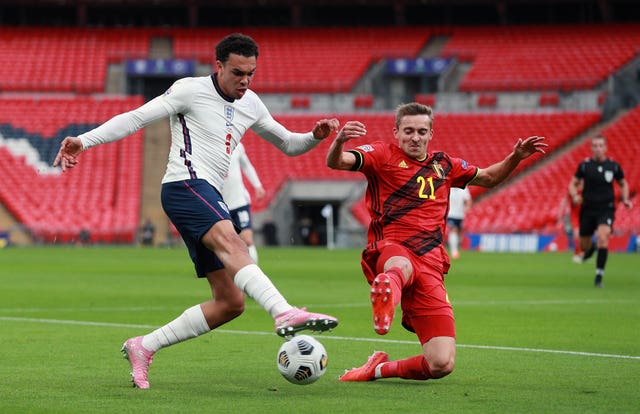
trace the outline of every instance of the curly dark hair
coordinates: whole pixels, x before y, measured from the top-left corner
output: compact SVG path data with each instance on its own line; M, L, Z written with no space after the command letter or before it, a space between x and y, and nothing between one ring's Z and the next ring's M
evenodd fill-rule
M234 33L224 37L216 46L216 60L224 63L228 60L231 53L246 57L258 57L258 47L256 42L249 36L239 33Z

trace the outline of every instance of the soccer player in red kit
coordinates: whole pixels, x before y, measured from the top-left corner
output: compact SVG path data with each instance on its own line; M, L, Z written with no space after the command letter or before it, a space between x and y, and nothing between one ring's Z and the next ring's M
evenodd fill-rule
M513 150L504 160L482 169L442 152L428 153L428 145L433 136L433 115L430 107L415 102L398 106L393 134L396 140L390 143L376 142L346 151L342 150L346 142L366 135L366 126L356 120L347 122L330 146L327 156L327 165L332 169L358 171L364 174L368 181L366 201L371 218L368 234L368 243L362 254L362 270L371 288L370 298L372 303L374 330L381 335L387 334L394 318L396 304L401 303L403 327L416 334L423 348L423 354L400 360L390 361L387 352L376 351L364 365L346 372L340 377L340 381L371 381L381 378L398 377L407 379L422 380L441 378L452 372L455 358L455 329L453 312L444 284L444 275L448 271L450 262L443 243L451 186L463 188L469 185L492 187L505 180L522 160L538 152L544 154L544 138L535 136L518 140Z

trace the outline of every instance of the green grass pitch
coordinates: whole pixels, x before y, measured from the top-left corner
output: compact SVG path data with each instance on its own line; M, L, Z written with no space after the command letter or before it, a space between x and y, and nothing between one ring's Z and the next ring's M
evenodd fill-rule
M185 249L118 247L38 247L0 249L0 413L179 413L202 412L233 413L530 413L625 413L640 412L640 256L635 254L610 254L603 289L593 288L594 261L576 266L569 253L501 254L466 252L454 264L445 282L456 314L458 348L455 372L443 379L423 382L389 379L366 383L340 383L337 379L343 370L362 364L374 350L386 350L392 359L410 357L421 352L415 337L396 323L387 336L377 336L372 329L367 287L360 271L358 250L333 250L302 248L260 249L260 265L292 304L335 315L341 320L336 330L317 336L329 353L328 373L315 384L300 387L286 382L276 370L276 352L282 340L273 333L273 320L249 298L245 314L213 333L157 352L150 370L151 390L132 389L129 380L129 368L119 351L125 338L146 333L178 316L184 309L211 297L206 281L196 279Z

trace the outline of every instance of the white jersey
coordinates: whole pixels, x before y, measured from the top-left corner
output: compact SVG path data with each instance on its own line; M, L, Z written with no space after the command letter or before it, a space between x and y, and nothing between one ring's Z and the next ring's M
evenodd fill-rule
M254 167L247 156L245 149L242 143L238 143L231 155L228 175L225 180L222 191L223 198L230 210L233 210L250 204L250 195L244 184L243 177L243 173L255 189L263 187Z
M450 192L449 209L448 218L457 219L464 219L466 211L465 206L471 199L471 195L468 188L463 188L451 187Z
M220 190L227 174L231 154L246 131L251 128L256 134L270 142L287 155L299 155L311 149L321 141L314 139L312 133L292 133L274 119L258 96L249 89L241 99L234 100L224 95L217 86L214 75L210 76L184 78L177 81L161 96L157 97L135 110L116 116L95 129L79 136L84 149L100 144L118 140L157 120L169 117L171 128L171 146L166 172L162 180L163 184L188 179L203 179Z

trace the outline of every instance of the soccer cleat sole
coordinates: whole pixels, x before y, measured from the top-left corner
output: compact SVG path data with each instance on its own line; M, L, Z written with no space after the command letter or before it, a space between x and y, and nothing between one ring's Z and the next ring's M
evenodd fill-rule
M373 324L375 332L380 335L386 335L390 330L392 321L395 313L391 301L392 291L390 285L390 279L387 277L381 280L376 278L370 291L370 300L374 310ZM383 306L384 309L376 311L377 306ZM379 317L381 313L383 317Z
M284 338L289 337L293 337L297 333L306 330L312 330L310 331L321 333L326 331L330 331L338 325L338 322L334 320L324 319L311 319L306 321L302 324L292 325L284 327L281 327L276 330L277 335Z

